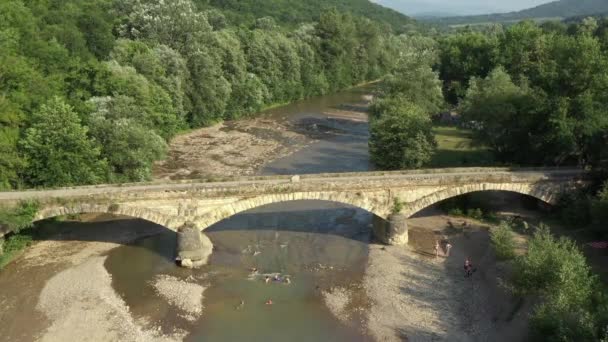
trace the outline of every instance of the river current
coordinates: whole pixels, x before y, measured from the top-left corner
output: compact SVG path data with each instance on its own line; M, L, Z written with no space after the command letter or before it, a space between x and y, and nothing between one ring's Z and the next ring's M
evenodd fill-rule
M209 228L206 232L214 244L214 251L209 265L194 271L176 268L173 261L176 234L168 231L110 251L105 267L112 276L112 285L129 307L135 317L159 323L164 332L181 329L187 332L187 341L368 341L363 312L368 303L360 286L367 262L373 216L366 211L336 203L315 201L297 201L260 207L227 219ZM266 164L259 174L297 174L331 172L365 171L370 169L368 149L368 125L360 106L370 88L356 88L344 92L303 101L267 111L263 115L273 120L290 121L294 127L318 136L316 142L288 156ZM183 312L157 295L151 284L162 276L173 276L205 287L202 315L196 319L184 319ZM324 295L336 288L346 288L355 295L341 320L331 312ZM356 113L357 118L329 115L328 112ZM265 278L275 274L282 280L266 283ZM284 283L287 276L291 284Z

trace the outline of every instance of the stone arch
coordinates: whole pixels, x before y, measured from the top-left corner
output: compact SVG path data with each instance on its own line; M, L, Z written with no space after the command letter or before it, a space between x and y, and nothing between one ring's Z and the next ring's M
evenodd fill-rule
M264 195L240 200L234 203L225 205L195 218L193 221L201 230L205 230L212 225L237 214L245 211L269 204L302 200L314 200L334 202L353 206L367 211L382 218L386 218L389 210L386 199L366 196L361 193L339 192L311 192L309 193L288 193L282 194Z
M551 205L555 204L562 189L561 185L546 182L548 183L537 183L533 184L527 183L474 183L446 189L439 191L407 204L404 209L403 214L409 217L428 207L447 199L474 192L493 191L503 191L516 193L533 197L541 201Z
M160 225L172 230L176 231L179 226L180 222L172 218L148 209L111 204L78 204L67 206L61 205L45 207L39 210L34 220L38 221L59 216L84 214L91 213L103 213L117 215L121 215L144 220Z

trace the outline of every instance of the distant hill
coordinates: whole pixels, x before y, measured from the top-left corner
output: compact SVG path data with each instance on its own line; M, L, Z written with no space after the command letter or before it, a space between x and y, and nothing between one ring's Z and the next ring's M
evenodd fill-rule
M347 11L359 16L363 16L375 21L388 23L395 30L400 31L407 25L413 24L414 20L403 14L396 11L371 2L367 0L206 0L198 0L197 2L205 4L206 2L210 6L215 7L239 17L239 21L252 21L258 18L268 16L275 18L279 23L288 24L293 24L316 21L323 9L334 7L341 11Z
M520 11L500 14L495 14L444 18L428 19L434 22L449 25L454 25L475 24L491 22L510 22L528 19L566 18L571 17L602 14L608 12L608 0L559 0L532 8Z

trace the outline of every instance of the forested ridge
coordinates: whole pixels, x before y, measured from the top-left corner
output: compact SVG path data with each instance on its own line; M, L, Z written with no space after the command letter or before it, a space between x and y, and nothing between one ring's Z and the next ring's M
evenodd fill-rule
M150 176L152 162L164 157L168 140L180 130L199 127L223 120L239 118L256 112L265 106L328 93L383 76L391 67L399 48L388 24L332 8L307 12L315 6L289 8L293 3L285 2L283 11L298 13L300 24L281 25L293 19L268 11L273 8L251 1L227 2L217 1L195 3L191 1L133 0L124 1L104 0L32 1L8 0L0 2L0 188L39 187L147 180ZM260 10L245 15L236 5ZM351 7L360 13L366 8L361 1ZM264 14L279 15L279 21L269 17Z
M453 17L432 19L431 21L443 24L453 25L460 24L488 23L493 22L505 22L529 19L556 18L565 18L583 16L598 15L608 13L608 2L604 0L558 0L527 9L515 12L482 15Z
M225 15L234 22L245 23L250 23L261 17L269 16L275 18L279 23L287 25L296 25L300 23L317 21L320 14L330 8L334 8L342 12L347 11L354 15L363 17L390 25L395 32L400 32L415 24L413 20L394 10L376 4L367 0L309 0L305 1L295 0L195 0L204 8L216 8L222 10Z

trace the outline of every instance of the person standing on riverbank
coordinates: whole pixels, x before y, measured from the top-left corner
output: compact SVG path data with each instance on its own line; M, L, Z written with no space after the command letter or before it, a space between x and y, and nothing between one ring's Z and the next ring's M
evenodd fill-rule
M469 277L472 276L473 272L473 266L469 258L466 258L464 264L465 277Z
M438 240L435 240L435 244L434 248L435 252L435 257L438 258L439 254L440 245Z

